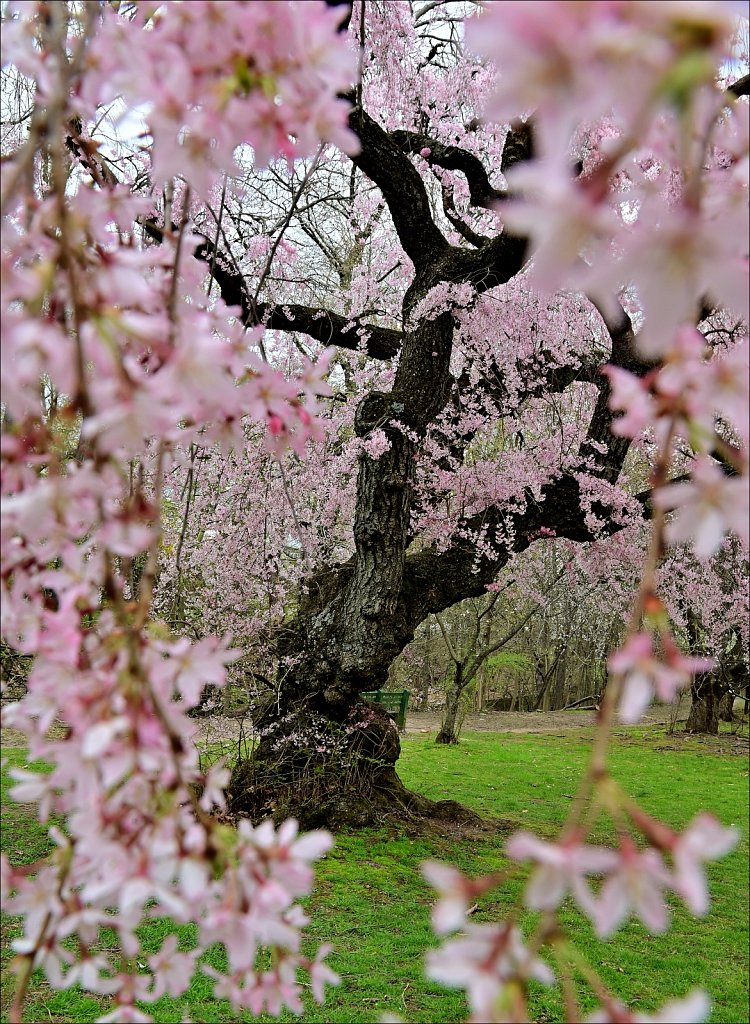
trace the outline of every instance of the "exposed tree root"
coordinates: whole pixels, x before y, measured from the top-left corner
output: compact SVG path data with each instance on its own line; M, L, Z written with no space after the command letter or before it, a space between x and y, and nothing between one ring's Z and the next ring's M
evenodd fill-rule
M397 821L412 821L417 818L479 826L483 822L479 815L454 800L434 801L410 790L405 786L392 767L383 768L366 781L360 778L358 786L340 777L323 778L313 773L312 778L297 777L291 780L276 772L270 773L261 765L248 761L235 766L229 789L229 813L234 817L246 817L255 822L271 816L277 822L289 817L297 818L302 829L321 828L364 828Z

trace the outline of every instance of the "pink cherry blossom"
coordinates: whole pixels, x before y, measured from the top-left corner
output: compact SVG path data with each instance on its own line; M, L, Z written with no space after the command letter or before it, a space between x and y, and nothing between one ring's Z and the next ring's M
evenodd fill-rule
M433 908L431 916L433 928L437 934L445 934L461 928L465 923L467 911L476 892L470 879L457 869L436 861L424 861L421 866L422 875L440 894L440 899Z
M604 847L587 846L573 839L555 844L542 841L530 833L521 831L514 834L506 843L506 853L516 860L533 860L539 865L533 872L525 893L525 903L530 909L543 910L553 910L559 906L567 892L571 891L578 906L588 916L592 916L595 908L594 897L584 879L586 874L601 874L614 868L618 862L617 853Z
M224 792L230 778L230 771L221 763L216 763L210 767L205 777L203 791L199 800L200 805L205 811L209 811L214 807L225 808Z
M649 357L659 356L670 349L675 332L681 324L695 319L698 308L698 296L709 293L743 319L747 317L747 266L743 264L740 241L731 232L730 223L736 213L728 212L709 218L683 203L665 206L659 197L659 213L654 201L644 205L642 216L653 220L648 232L640 230L634 232L624 262L647 312L645 323L638 340L640 350ZM716 273L719 267L727 269L726 277Z
M698 815L678 837L671 850L674 867L675 887L693 913L699 916L705 915L709 908L709 898L703 862L718 859L730 851L737 843L740 834L735 827L723 828L713 815L706 813Z
M750 511L748 485L746 478L726 476L715 461L705 456L698 456L691 465L691 478L689 482L671 484L656 491L652 499L657 507L668 510L677 509L677 517L667 526L667 536L671 543L691 542L698 558L708 558L717 551L726 531L733 530L747 546L750 542Z
M656 407L650 391L649 382L619 367L613 366L604 366L601 372L608 377L611 389L610 408L616 411L622 411L626 414L613 422L612 432L620 436L636 437L648 426L652 424L656 416Z
M705 405L711 404L721 415L729 420L737 430L745 450L750 442L750 429L748 422L750 415L750 367L748 363L750 348L749 340L745 339L728 352L717 353L710 363L711 375L706 375L701 379Z
M75 958L59 950L60 957L47 957L44 964L44 969L48 982L53 988L65 989L77 984L83 989L103 995L107 995L117 991L121 986L115 977L108 977L111 967L104 955L85 956L79 962L72 962ZM71 962L65 974L59 969L64 957Z
M159 953L149 958L149 964L154 976L154 988L149 994L149 999L156 1000L166 991L173 999L182 994L188 987L192 979L195 968L196 950L181 953L177 951L178 939L176 935L170 934L165 940Z
M299 387L306 402L315 410L315 400L319 397L327 397L333 394L331 387L324 377L329 371L333 350L329 349L323 351L315 363L305 356L301 371L295 381L295 385Z
M555 978L549 967L527 949L516 926L509 924L467 926L465 937L449 940L438 950L428 954L426 972L429 977L448 986L466 989L469 1003L473 1013L472 1020L491 1022L505 1020L502 1003L509 982L531 978L549 985Z
M586 1018L586 1024L701 1024L708 1019L711 1008L710 998L702 990L696 989L683 999L670 1001L654 1014L646 1015L632 1011L616 1001L610 1001L607 1005Z
M362 450L373 460L377 460L391 448L391 444L385 432L380 428L371 432L361 443Z
M709 670L713 665L713 659L685 657L679 650L669 636L665 635L662 639L663 652L660 657L655 650L652 634L645 632L639 632L631 636L621 648L610 655L608 663L610 671L623 679L619 715L623 722L630 723L636 722L655 695L662 701L673 701L679 691L689 685L692 675L696 672Z
M317 1L290 5L221 2L209 4L196 0L188 7L169 3L147 33L139 24L108 12L91 54L92 69L86 80L85 98L91 103L112 101L114 85L132 105L149 104L146 116L154 139L154 175L161 182L183 173L200 193L207 194L220 168L233 166L235 149L245 142L253 146L259 165L280 153L289 158L313 153L322 137L353 153L358 142L346 126L347 105L335 95L348 89L356 74L354 54L335 31L338 15ZM205 25L210 24L211 47L205 46Z
M324 944L319 947L314 960L310 966L310 975L312 991L316 1002L323 1004L325 1000L325 985L338 985L341 979L324 961L325 957L331 952L332 947L328 944Z
M614 932L632 911L650 931L657 933L665 931L668 925L669 913L663 897L663 889L672 885L672 878L658 852L652 849L639 852L630 840L623 840L620 848L618 868L609 875L603 885L595 908L594 921L597 933L601 936L607 936Z
M508 229L521 236L531 235L535 244L532 281L542 292L555 293L566 282L576 290L587 290L591 274L584 255L591 259L591 250L595 251L613 235L616 229L615 217L608 205L602 203L599 196L583 184L572 179L568 159L557 162L534 161L517 166L508 173L509 185L521 195L502 205L502 217Z
M12 787L10 794L15 801L23 803L30 802L37 803L39 820L45 822L49 817L53 802L55 791L54 781L47 774L12 768L9 772L10 776L16 781L16 785Z
M148 1024L154 1019L149 1016L130 1003L119 1004L109 1013L96 1019L98 1024Z

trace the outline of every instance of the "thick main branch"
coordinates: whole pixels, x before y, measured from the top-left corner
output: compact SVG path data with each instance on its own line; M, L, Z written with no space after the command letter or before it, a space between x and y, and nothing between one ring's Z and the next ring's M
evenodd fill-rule
M211 265L211 272L227 305L241 308L244 322L250 326L261 324L275 330L301 332L325 345L333 345L356 351L363 348L371 358L390 359L398 353L402 339L401 332L348 317L325 308L319 308L293 303L276 304L252 301L242 275L234 269L228 269L207 238L194 252L194 257Z
M361 141L361 152L352 159L356 166L379 187L388 206L401 245L417 269L424 268L432 261L448 252L452 248L434 223L426 189L419 173L391 136L362 108L354 107L349 118L349 125Z
M462 173L466 179L469 187L471 205L484 208L506 197L507 193L492 186L487 171L479 158L458 146L446 145L431 136L421 133L402 130L395 130L389 134L404 153L419 153L423 150L430 150L425 157L428 163L437 165L445 169Z

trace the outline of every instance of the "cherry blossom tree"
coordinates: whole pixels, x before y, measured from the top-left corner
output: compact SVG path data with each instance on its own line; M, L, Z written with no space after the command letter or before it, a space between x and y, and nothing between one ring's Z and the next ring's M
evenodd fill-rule
M559 166L537 152L538 118L517 119L536 103L515 104L511 128L497 126L509 111L490 108L491 121L477 118L494 86L491 67L471 56L437 7L419 14L403 6L370 4L354 9L348 29L362 47L362 80L353 93L349 125L360 145L346 172L324 159L303 174L273 176L295 210L263 245L242 230L236 210L231 238L248 250L262 276L263 256L285 229L271 281L258 293L253 276L223 247L223 234L211 228L193 254L207 264L226 301L242 307L244 322L273 328L280 359L285 337L312 354L323 341L340 348L323 442L325 477L316 483L289 457L278 474L276 507L288 506L287 528L307 557L297 563L299 596L265 617L278 659L270 714L293 731L310 712L323 717L335 733L348 723L362 691L382 686L392 662L424 619L467 597L482 595L513 556L550 536L588 545L630 525L650 509L650 469L660 440L649 433L650 417L705 366L702 337L711 341L713 373L736 382L719 435L713 427L722 399L699 421L702 435L720 440L695 463L697 474L664 490L662 500L696 498L669 528L671 540L682 541L702 523L696 554L705 559L720 541L722 517L743 535L744 482L736 477L735 445L743 434L741 369L747 350L736 344L745 303L741 242L723 281L696 278L707 301L692 311L692 323L681 334L681 361L660 371L658 345L648 334L673 328L644 316L654 277L638 253L650 242L645 209L669 209L658 243L669 248L688 227L678 220L679 188L667 171L674 141L662 142L648 159L622 139L616 122L584 104L565 151L556 141ZM363 756L383 769L360 774L376 786L350 794L353 815L387 812L390 803L437 811L404 791L392 769L399 746L385 718L375 718L357 739ZM734 183L743 145L741 130L729 112L741 85L717 96L708 181L721 200L712 245L718 244L720 217L735 217L743 198ZM231 788L232 806L250 811L278 794L276 738L236 771ZM345 820L347 799L334 772L328 813L317 800L315 814ZM348 174L350 204L329 200L330 219L325 230L313 219L326 194L345 193ZM528 221L537 227L546 202L557 234L530 240ZM607 258L621 242L629 247L603 278ZM708 273L708 262L696 249L689 273ZM698 479L717 490L717 498L691 491ZM289 809L310 805L304 794L288 793ZM691 390L689 417L700 402L701 387ZM303 279L302 264L320 277Z
M492 4L478 18L472 3L231 3L8 4L4 7L3 66L19 105L4 139L3 211L3 637L11 649L33 658L27 695L4 715L54 767L48 777L17 773L15 796L65 818L51 860L22 870L2 863L8 910L23 916L14 1022L34 967L59 988L78 983L115 1001L105 1020L149 1020L141 1005L186 990L202 949L223 941L227 972L206 971L239 1013L301 1009L299 972L307 972L316 999L335 977L323 960L299 952L312 864L331 843L325 832L297 838L297 822L255 824L269 808L319 822L366 821L397 806L415 813L458 813L407 792L395 772L399 740L387 718L358 698L380 684L425 617L486 592L514 556L550 539L594 545L650 517L650 539L621 645L614 652L590 767L556 845L520 832L508 843L509 858L535 864L525 903L544 917L530 941L513 921L470 926L430 958L431 976L466 989L475 1020L524 1020L527 979L554 980L539 950L550 946L564 981L575 963L602 999L598 1020L632 1019L562 938L554 912L568 889L603 936L633 913L657 931L669 923L663 893L673 889L697 915L709 906L701 863L726 853L737 837L704 814L679 835L651 818L608 777L607 740L614 718L635 722L650 699L672 700L710 665L708 652L681 644L659 568L671 547L688 544L701 566L733 542L747 549L747 236L747 105L735 5L621 0ZM272 691L250 761L200 770L186 714L255 645ZM176 921L198 921L197 948L181 952L173 935L139 973L137 926L150 904ZM429 876L444 897L435 924L444 933L462 924L468 898L498 883L432 867ZM610 811L618 824L618 851L588 845L593 809ZM659 1013L703 1020L707 999L697 993ZM101 927L117 934L119 965L93 952ZM219 822L227 782L231 812L250 815L231 831ZM331 476L304 465L316 454L335 465ZM258 487L284 511L264 517ZM201 616L238 639L194 628ZM49 738L53 721L65 722L64 738ZM238 605L243 569L252 585ZM581 1019L568 986L571 1021Z

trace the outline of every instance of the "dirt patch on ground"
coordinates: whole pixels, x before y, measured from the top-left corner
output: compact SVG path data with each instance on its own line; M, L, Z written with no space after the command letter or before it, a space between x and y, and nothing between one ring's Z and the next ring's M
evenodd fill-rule
M0 745L7 748L16 747L26 747L28 742L26 736L19 730L13 727L4 725L0 733ZM59 723L54 723L49 730L46 738L51 740L64 738L67 730L65 726Z
M526 734L570 731L590 728L595 725L595 711L571 711L549 712L492 712L468 714L464 721L462 732L478 731L482 732ZM199 743L238 741L242 729L246 737L250 732L248 724L229 718L212 717L208 719L197 720L196 739ZM438 709L430 711L408 711L405 734L412 735L438 733L441 722L441 713ZM666 726L672 721L680 722L687 718L689 708L686 702L685 707L650 707L643 716L641 724L648 725L661 724Z
M463 732L473 731L507 733L540 733L577 730L596 725L594 711L571 711L532 712L493 712L469 714L464 720ZM441 722L441 711L411 712L407 715L406 734L438 732ZM688 708L652 707L643 716L641 721L643 725L659 724L667 725L672 720L683 721L687 718Z
M451 822L432 820L425 817L413 817L409 819L399 820L395 827L392 820L385 823L390 827L393 838L406 835L412 838L428 838L439 841L447 848L458 843L486 840L491 835L507 836L518 829L518 822L494 817L481 818L473 822Z
M684 749L689 743L692 749L703 748L712 753L722 755L739 755L746 756L750 750L750 738L746 725L744 730L741 734L721 733L717 736L713 735L696 735L679 732L664 737L664 741L653 749L660 751L671 751Z
M680 706L652 706L643 714L639 726L661 726L665 729L656 750L678 750L702 748L713 754L747 756L750 746L747 718L735 724L736 733L722 732L718 735L692 735L684 732L684 723L688 717L689 705L686 701ZM464 722L463 731L521 734L562 734L594 728L596 712L591 711L559 711L555 712L498 712L468 715ZM413 712L408 716L406 735L436 735L440 728L441 716L439 712ZM622 732L622 742L629 742L628 736ZM631 742L642 742L633 736ZM676 727L675 731L669 732L669 726Z

